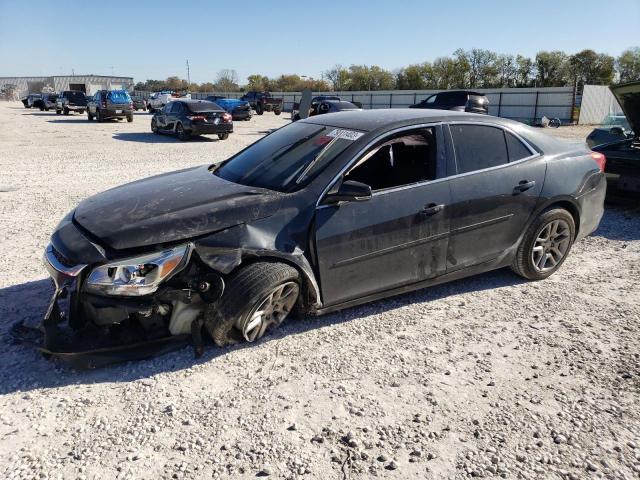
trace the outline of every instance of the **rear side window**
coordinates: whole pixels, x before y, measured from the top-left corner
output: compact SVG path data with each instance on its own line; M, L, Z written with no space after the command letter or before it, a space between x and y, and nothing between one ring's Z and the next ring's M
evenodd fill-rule
M505 131L504 133L505 135L508 152L509 161L512 162L528 157L532 155L528 148L518 139L510 133Z
M479 125L460 125L456 124L450 126L451 133L453 138L458 173L465 173L497 166L508 163L509 159L504 133L502 129L495 127Z

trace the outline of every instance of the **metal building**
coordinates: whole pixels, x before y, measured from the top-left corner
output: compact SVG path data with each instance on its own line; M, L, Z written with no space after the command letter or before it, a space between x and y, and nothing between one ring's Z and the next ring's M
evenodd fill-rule
M14 85L13 89L18 99L30 93L53 92L60 92L66 90L78 90L90 95L94 94L98 90L105 89L109 90L122 89L133 90L133 77L104 76L98 75L74 75L70 76L45 76L23 77L0 77L0 90L9 85Z

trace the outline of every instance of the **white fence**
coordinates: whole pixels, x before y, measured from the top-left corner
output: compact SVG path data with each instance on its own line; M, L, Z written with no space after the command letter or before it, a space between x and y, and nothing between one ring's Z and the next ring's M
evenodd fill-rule
M613 115L624 115L615 97L611 92L608 86L585 85L584 88L580 110L579 121L578 123L588 125L592 124L597 125L602 124L604 119L608 116Z
M574 102L573 87L548 87L546 88L515 88L493 89L477 89L476 91L486 94L490 102L489 113L496 116L513 119L532 124L539 122L541 117L558 118L564 123L569 123L572 118ZM439 90L394 90L392 91L351 91L329 92L313 92L314 96L319 95L336 95L346 100L360 103L364 109L385 108L402 108L419 102ZM290 110L294 102L298 102L301 97L301 92L272 92L272 96L284 98L284 111ZM193 99L202 99L209 95L223 95L230 98L238 98L242 96L243 92L230 92L218 93L191 93ZM151 92L135 92L147 97Z

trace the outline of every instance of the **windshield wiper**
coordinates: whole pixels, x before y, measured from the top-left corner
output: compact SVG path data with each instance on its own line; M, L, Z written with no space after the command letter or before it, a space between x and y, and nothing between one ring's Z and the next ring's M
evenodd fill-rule
M302 172L297 179L295 183L300 184L309 172L326 153L341 137L337 135L312 159Z

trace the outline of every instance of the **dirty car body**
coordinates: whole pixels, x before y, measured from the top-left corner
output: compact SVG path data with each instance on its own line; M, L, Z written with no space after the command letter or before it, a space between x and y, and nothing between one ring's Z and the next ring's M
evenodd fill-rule
M254 330L266 308L243 274L260 264L251 282L267 282L272 267L280 265L280 296L294 291L297 310L320 314L513 264L542 217L555 212L567 227L563 241L569 243L593 232L603 215L604 175L589 149L569 146L523 125L499 118L445 111L397 109L327 114L296 122L275 131L224 162L164 174L123 185L84 200L58 224L44 257L57 289L44 321L45 337L39 348L58 357L84 355L92 367L108 360L148 356L152 352L139 346L151 344L159 352L174 340L202 342L202 331L208 331L219 345L232 338L254 340L263 334L267 326ZM247 322L228 318L233 295L237 305L247 303ZM279 321L293 308L290 300L280 314ZM244 281L246 292L233 292ZM540 271L540 279L556 270ZM533 248L552 248L548 242Z

